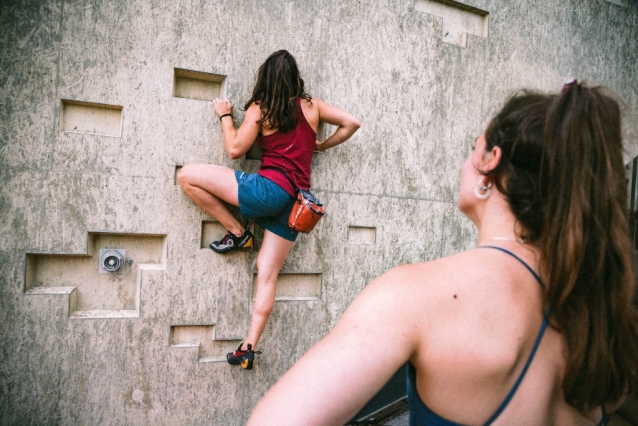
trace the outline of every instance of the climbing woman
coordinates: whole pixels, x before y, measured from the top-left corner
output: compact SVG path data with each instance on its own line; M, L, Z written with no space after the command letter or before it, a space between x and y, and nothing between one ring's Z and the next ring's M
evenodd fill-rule
M201 208L224 225L228 232L223 238L210 244L210 249L222 254L253 246L253 234L230 213L224 202L238 207L244 219L253 221L265 229L262 245L257 257L257 287L250 328L244 341L236 351L227 355L228 363L252 370L257 345L274 305L277 276L299 233L288 227L288 218L296 198L296 189L309 189L311 162L314 150L322 151L347 141L360 126L358 120L346 112L310 96L306 91L294 57L284 49L271 54L259 69L252 95L245 105L246 114L243 122L237 130L233 124L232 106L227 99L214 99L213 104L215 112L221 121L224 145L231 159L241 158L257 140L262 153L262 162L259 172L250 174L218 165L200 164L186 164L178 173L178 182L185 193ZM323 142L318 142L316 134L320 121L337 126L335 133Z

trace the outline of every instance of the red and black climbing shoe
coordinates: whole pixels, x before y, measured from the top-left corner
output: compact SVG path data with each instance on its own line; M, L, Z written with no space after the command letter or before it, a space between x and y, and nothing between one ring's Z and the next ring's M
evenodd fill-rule
M243 343L241 343L236 351L227 354L227 360L229 364L234 365L241 365L242 368L248 370L252 370L254 364L255 354L261 354L261 351L252 351L252 345L249 343L246 350L241 349Z
M227 233L221 240L216 241L212 242L209 246L212 250L218 253L223 254L227 253L233 250L244 249L252 247L253 243L253 235L247 228L244 233L240 237L236 236L229 231Z

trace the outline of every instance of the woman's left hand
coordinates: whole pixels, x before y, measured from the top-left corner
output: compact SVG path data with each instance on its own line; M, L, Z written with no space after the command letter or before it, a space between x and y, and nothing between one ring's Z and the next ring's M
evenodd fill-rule
M260 120L262 115L258 105L253 102L246 111L243 123L236 130L232 119L226 119L221 121L223 139L225 148L231 159L238 159L244 155L250 148L256 140L260 130ZM227 99L214 99L213 104L216 114L221 117L223 114L232 114L232 106Z
M232 104L227 100L229 99L221 99L217 98L213 100L213 105L215 112L216 113L218 117L225 114L231 114L232 112Z

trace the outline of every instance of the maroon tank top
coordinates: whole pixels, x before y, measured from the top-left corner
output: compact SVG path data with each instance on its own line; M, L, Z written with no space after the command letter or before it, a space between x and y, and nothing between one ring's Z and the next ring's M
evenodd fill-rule
M287 133L276 132L267 136L258 135L257 140L262 153L261 167L258 174L274 182L294 198L297 188L308 189L310 185L310 176L311 164L316 142L316 133L308 123L303 113L299 97L296 101L299 119L296 127ZM295 183L296 188L292 187L289 181L279 172L270 168L282 170Z

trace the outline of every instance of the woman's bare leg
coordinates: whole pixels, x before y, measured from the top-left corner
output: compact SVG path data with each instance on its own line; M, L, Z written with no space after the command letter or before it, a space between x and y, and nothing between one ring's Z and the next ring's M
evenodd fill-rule
M265 327L271 312L274 307L277 277L282 266L294 242L285 239L265 229L264 238L257 259L257 287L250 328L246 338L241 348L245 350L248 343L252 344L254 350L256 346Z
M245 230L241 223L231 214L222 201L238 206L238 186L233 169L217 165L201 164L187 164L182 167L178 173L177 178L179 184L183 190L195 203L207 213L216 219L228 230L236 236L241 236Z

